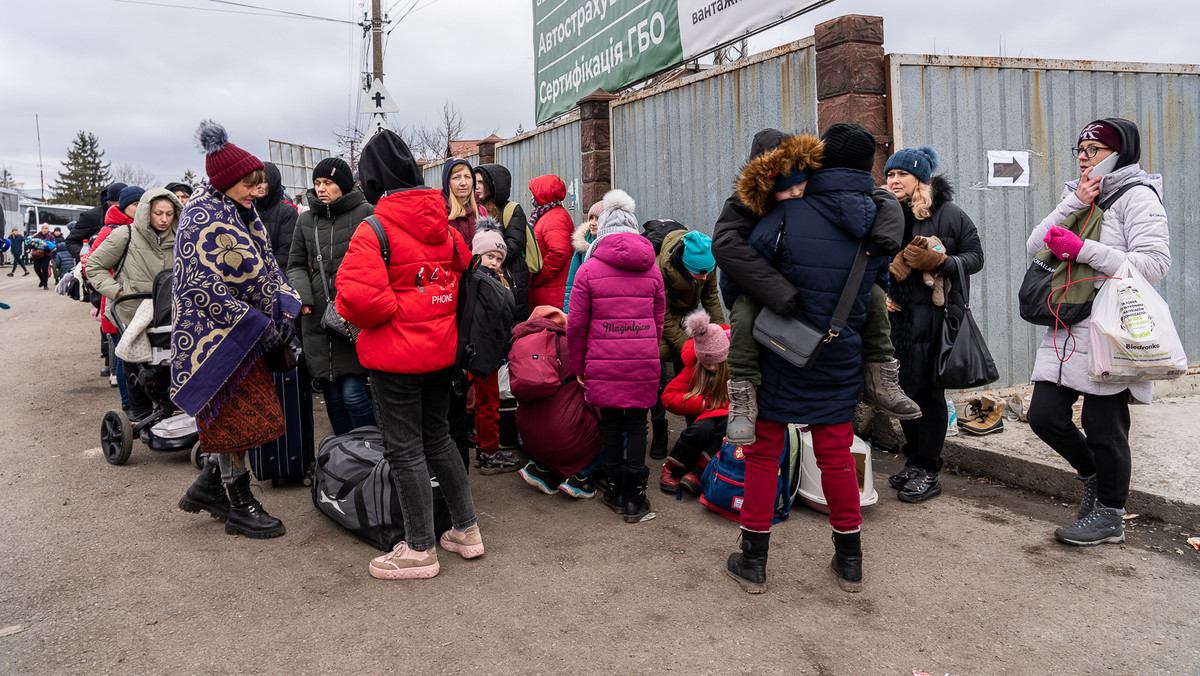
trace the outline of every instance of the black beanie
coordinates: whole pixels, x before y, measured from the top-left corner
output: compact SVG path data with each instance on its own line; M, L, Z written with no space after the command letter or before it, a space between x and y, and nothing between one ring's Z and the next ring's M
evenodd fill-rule
M824 157L822 168L844 167L870 172L873 168L877 146L875 137L863 126L850 123L835 123L827 129L821 139L824 144Z
M353 188L353 176L349 165L342 159L335 157L329 157L318 163L313 171L313 181L319 178L329 179L337 185L343 194L349 193Z
M118 202L121 190L127 187L127 184L120 182L115 182L108 187L105 197L107 202Z
M387 128L375 134L364 146L359 161L359 174L363 192L369 203L375 204L388 192L395 190L419 187L424 185L423 173L413 157L411 151L399 135Z

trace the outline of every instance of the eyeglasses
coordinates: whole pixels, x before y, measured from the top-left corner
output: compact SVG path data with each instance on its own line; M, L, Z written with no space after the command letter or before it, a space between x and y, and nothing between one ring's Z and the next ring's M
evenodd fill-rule
M1077 157L1083 152L1090 159L1095 158L1100 150L1110 150L1112 149L1100 146L1091 146L1089 147L1074 147L1071 149L1073 155Z

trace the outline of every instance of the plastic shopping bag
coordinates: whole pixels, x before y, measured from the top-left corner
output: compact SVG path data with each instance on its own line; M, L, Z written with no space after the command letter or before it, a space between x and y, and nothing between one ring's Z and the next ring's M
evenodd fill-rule
M506 362L499 367L498 372L498 381L499 397L501 401L513 398L508 363Z
M1177 378L1187 372L1187 359L1166 302L1131 264L1126 261L1113 278L1107 281L1097 292L1090 321L1089 375L1093 381L1124 383Z

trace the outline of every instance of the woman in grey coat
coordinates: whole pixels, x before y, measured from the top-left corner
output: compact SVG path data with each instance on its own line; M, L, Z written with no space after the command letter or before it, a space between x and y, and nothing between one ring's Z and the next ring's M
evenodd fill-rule
M1076 521L1055 530L1055 538L1066 544L1083 546L1124 542L1122 517L1129 490L1131 458L1128 436L1130 425L1129 402L1150 404L1152 383L1114 384L1091 381L1089 374L1089 327L1086 319L1066 329L1049 327L1037 352L1032 378L1035 387L1027 419L1036 434L1071 464L1085 488ZM1059 206L1037 226L1026 242L1031 257L1046 247L1058 258L1090 265L1099 276L1114 276L1126 260L1151 283L1165 278L1171 264L1167 218L1162 202L1162 176L1149 174L1139 166L1140 140L1136 124L1122 118L1108 118L1085 125L1074 150L1082 177L1066 184ZM1125 191L1105 212L1099 240L1083 239L1059 225L1072 213L1102 202L1129 184L1142 184ZM1083 396L1082 432L1073 424L1071 407L1079 396ZM1098 287L1105 283L1102 279L1092 282Z
M336 276L353 234L364 219L373 214L373 208L360 190L355 189L349 165L339 158L327 158L319 163L313 170L314 187L307 191L307 200L311 208L300 216L294 231L287 267L287 278L301 296L301 332L305 361L310 377L321 382L328 415L334 434L343 434L358 427L377 424L367 388L367 370L360 364L354 344L331 335L319 325L327 306L336 296ZM331 297L326 296L326 286Z

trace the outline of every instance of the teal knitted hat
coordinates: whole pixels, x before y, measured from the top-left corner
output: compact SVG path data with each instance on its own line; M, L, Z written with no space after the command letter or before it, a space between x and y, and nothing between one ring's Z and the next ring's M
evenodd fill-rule
M684 247L682 255L682 263L687 270L695 274L702 274L711 272L715 269L716 263L711 251L712 247L712 240L705 234L693 230L682 237Z

